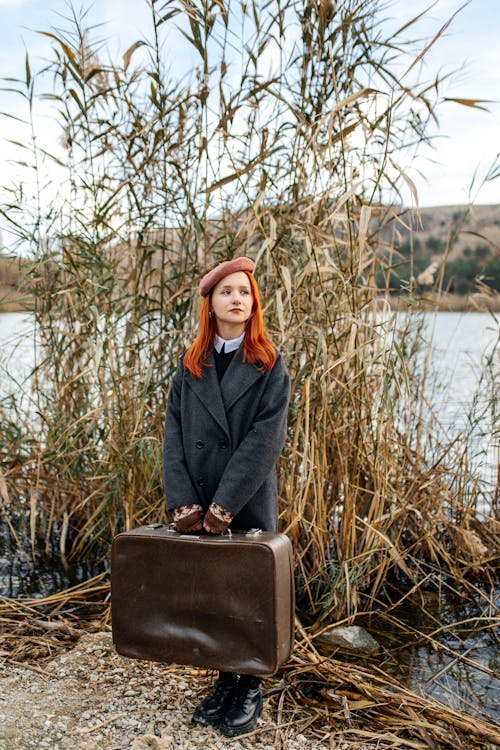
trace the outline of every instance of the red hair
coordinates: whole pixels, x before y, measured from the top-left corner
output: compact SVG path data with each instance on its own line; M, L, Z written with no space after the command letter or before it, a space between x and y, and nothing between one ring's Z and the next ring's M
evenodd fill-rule
M244 271L249 280L253 296L253 302L251 316L247 322L243 346L243 361L258 365L258 370L265 371L270 369L274 366L276 359L276 353L273 346L266 336L264 329L264 325L259 293L257 284L251 273ZM196 338L185 354L183 362L186 369L197 379L202 378L202 368L208 355L212 351L216 330L216 320L214 315L210 315L211 293L202 299L199 314L199 330Z

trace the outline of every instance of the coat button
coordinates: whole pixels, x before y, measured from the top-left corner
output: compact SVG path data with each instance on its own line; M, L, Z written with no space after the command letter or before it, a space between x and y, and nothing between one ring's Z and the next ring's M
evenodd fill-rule
M203 477L199 477L197 480L197 484L201 487L203 487L205 483L204 479Z
M204 447L204 442L200 440L198 440L195 445L197 449L203 449Z
M219 448L222 450L226 450L228 446L226 441L222 440L220 441L219 442Z

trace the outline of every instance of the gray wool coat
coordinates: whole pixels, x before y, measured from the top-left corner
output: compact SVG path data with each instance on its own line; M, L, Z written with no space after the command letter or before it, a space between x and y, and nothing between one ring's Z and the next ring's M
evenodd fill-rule
M185 504L198 503L206 510L213 501L233 513L232 529L249 529L255 527L271 531L276 531L278 513L276 472L275 465L285 441L290 382L286 366L279 352L273 369L260 372L255 365L243 362L243 352L240 346L219 385L213 355L209 356L201 379L197 380L180 364L173 378L167 404L163 449L163 477L168 511Z

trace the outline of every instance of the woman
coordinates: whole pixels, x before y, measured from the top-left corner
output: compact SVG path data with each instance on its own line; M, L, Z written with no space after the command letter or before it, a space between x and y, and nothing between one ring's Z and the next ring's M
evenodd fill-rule
M275 531L277 527L278 509L275 464L285 440L290 381L283 359L265 336L258 288L253 276L254 264L250 258L241 257L219 264L202 278L199 289L202 297L198 335L184 356L173 379L168 399L163 446L163 476L168 510L172 511L177 530L186 533L202 531L221 535L228 527L244 530L252 528ZM257 676L220 672L211 692L196 709L192 718L193 722L218 727L225 736L232 737L252 731L262 710L261 678Z

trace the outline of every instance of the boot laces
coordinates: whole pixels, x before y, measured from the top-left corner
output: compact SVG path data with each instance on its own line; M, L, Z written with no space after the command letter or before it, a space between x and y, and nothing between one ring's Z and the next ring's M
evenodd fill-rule
M251 704L258 693L259 688L249 687L245 687L239 690L238 691L235 697L234 704L239 708L245 709Z
M214 686L213 691L213 696L218 696L226 692L228 692L234 687L235 683L231 681L227 680L228 681L217 680Z

